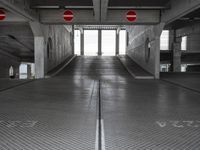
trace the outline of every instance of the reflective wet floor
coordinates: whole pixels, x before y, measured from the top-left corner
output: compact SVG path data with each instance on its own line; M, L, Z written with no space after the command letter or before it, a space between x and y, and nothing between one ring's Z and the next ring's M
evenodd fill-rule
M200 94L196 92L159 80L136 80L129 74L116 57L77 57L61 72L54 78L39 80L29 83L4 91L0 92L0 150L91 150L98 149L97 143L101 143L101 149L112 150L183 150L200 150ZM98 134L99 104L101 107L101 138L100 140Z

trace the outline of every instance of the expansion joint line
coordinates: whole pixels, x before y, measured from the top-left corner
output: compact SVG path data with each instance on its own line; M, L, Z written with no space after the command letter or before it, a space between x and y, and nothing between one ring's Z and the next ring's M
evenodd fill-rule
M97 124L96 139L96 150L105 150L105 145L104 130L104 123L102 115L102 107L101 92L101 80L99 80L98 93L98 105L97 110L98 108L97 112L98 110L97 117L98 115L97 120Z
M102 130L101 121L102 117L101 110L101 80L99 80L99 85L98 96L99 100L98 98L99 101L98 102L99 106L98 104L99 108L98 113L99 113L98 115L99 119L98 117L99 122L98 120L99 134L99 150L102 150L102 139L101 141L102 137Z

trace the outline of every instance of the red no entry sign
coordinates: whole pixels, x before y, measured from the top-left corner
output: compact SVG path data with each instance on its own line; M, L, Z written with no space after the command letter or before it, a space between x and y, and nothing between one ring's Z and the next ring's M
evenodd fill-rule
M74 16L73 12L69 10L66 10L64 13L64 17L65 21L70 22L73 20Z
M0 21L5 19L6 17L6 15L4 11L2 10L0 10Z
M127 11L126 17L129 22L133 22L136 21L137 17L136 12L132 10L128 12Z

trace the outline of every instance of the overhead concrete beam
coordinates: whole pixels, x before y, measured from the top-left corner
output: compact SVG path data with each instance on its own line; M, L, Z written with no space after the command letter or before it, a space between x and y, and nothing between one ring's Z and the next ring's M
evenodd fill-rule
M5 23L19 22L17 23L23 22L21 23L26 22L26 19L23 18L17 15L16 15L9 11L5 10L4 10L6 14L6 18L0 22Z
M158 10L136 10L137 16L137 20L134 22L130 22L126 19L126 15L128 10L108 10L107 15L107 20L102 22L96 21L93 15L93 11L91 10L73 10L74 16L74 18L72 22L66 22L63 17L64 10L57 10L53 9L55 10L40 10L40 19L41 23L48 24L92 24L103 24L107 25L112 24L116 25L117 24L129 25L140 24L156 24L160 23L160 11Z
M164 23L168 24L176 20L193 11L199 8L200 8L200 0L171 0L171 9L167 10L163 10L161 20L161 22L166 22Z
M122 10L127 9L142 10L163 10L164 9L165 10L171 8L167 6L109 6L108 9Z
M19 61L23 62L27 62L34 63L34 58L30 57L25 57L27 58L21 58L21 60Z
M118 10L130 9L139 10L166 10L171 8L168 6L110 6L106 5L107 8L113 10L111 9ZM33 6L30 6L30 8L35 9L61 9L63 8L63 6L57 5L37 5ZM64 6L65 9L92 9L95 7L91 6L74 6L66 5L68 6ZM105 1L107 0L104 0L101 2ZM102 5L101 8L104 6L101 4Z
M13 0L0 0L0 3L1 7L2 7L7 10L15 14L20 16L28 21L34 21L38 20L39 16L35 11L36 10L32 10L28 7L30 7L30 3L29 5L28 1L20 0L22 1L17 0L19 1Z
M104 22L106 21L108 8L108 4L109 0L101 0L101 21Z
M197 24L192 24L189 26L176 30L176 37L180 37L185 36L192 34L200 34L200 23L195 23Z
M99 0L93 0L93 4L94 14L95 20L98 22L100 22L101 18L101 1Z

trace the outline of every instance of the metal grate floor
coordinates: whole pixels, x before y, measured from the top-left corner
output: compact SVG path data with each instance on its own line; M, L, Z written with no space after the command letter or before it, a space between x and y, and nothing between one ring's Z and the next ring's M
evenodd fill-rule
M97 93L98 86L97 82L101 79L101 91L102 139L106 144L101 146L107 150L200 150L200 106L199 93L188 90L162 81L150 80L134 80L123 67L116 57L78 57L55 78L40 80L29 83L4 91L0 92L0 150L94 150L96 141L97 105L98 94Z

